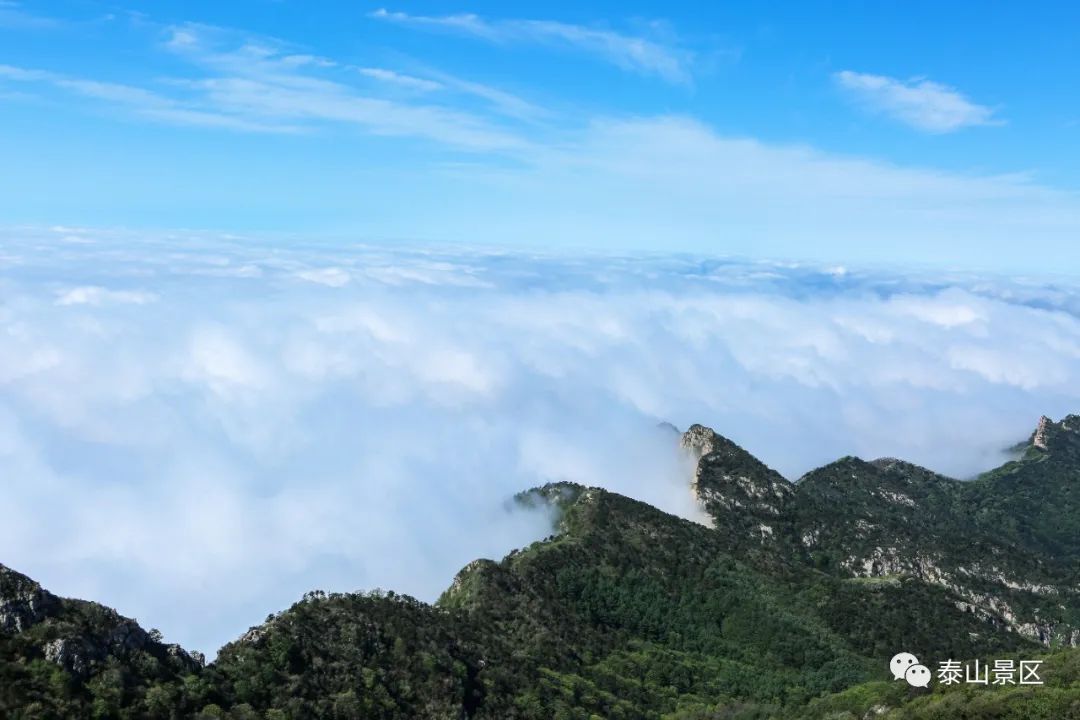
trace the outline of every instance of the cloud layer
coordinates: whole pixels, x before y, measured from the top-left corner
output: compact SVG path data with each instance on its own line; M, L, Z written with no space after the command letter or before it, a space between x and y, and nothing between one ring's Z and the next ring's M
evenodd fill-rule
M902 456L963 477L1000 462L1003 449L1028 433L1039 415L1080 410L1080 305L1075 285L959 275L902 274L686 257L571 256L264 241L188 234L153 236L59 228L4 232L0 261L0 485L8 521L0 528L1 561L34 576L58 592L101 600L178 640L208 652L306 591L391 587L432 600L461 565L478 556L497 556L550 532L547 517L507 512L504 503L516 490L559 478L609 487L687 516L694 513L685 487L689 472L655 422L709 423L792 477L843 454Z
M369 14L372 18L415 28L455 33L499 44L533 44L561 46L589 54L625 70L658 77L674 84L687 84L691 79L689 68L693 55L687 50L640 36L626 34L607 29L549 20L527 19L492 20L473 14L460 14L440 16L421 16L380 8Z
M890 77L845 70L834 74L835 81L855 99L874 111L882 113L919 130L932 133L950 133L966 127L1003 124L996 116L993 109L973 102L954 88L922 78L905 81Z

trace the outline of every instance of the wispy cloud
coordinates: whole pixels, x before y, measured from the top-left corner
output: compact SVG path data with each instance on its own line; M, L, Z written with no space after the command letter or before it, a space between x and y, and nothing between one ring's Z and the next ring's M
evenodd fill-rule
M671 83L684 84L691 81L690 69L693 54L685 49L639 36L629 35L614 31L555 21L526 19L490 20L474 14L435 16L412 15L407 13L378 9L369 14L372 18L408 26L458 33L501 44L521 43L542 44L572 48L598 57L622 69L661 78Z
M437 141L454 147L477 150L510 149L524 144L520 138L484 117L458 109L437 104L405 102L364 93L347 79L353 71L329 59L293 54L270 39L239 35L218 29L189 24L172 28L166 45L180 56L209 71L210 75L186 84L200 93L205 102L232 115L274 119L279 122L320 123L342 123L359 125L376 134L419 137ZM407 82L403 74L388 75L384 70L379 79ZM336 68L339 72L334 76L316 72L326 68Z
M51 87L89 98L144 118L176 125L214 127L245 131L293 133L325 125L355 125L372 134L420 138L462 150L509 150L526 146L525 140L487 115L441 103L410 101L366 91L357 84L363 75L379 81L426 91L445 89L449 94L482 96L498 115L508 116L526 113L530 106L513 95L452 77L426 80L379 68L354 68L323 57L293 52L278 41L197 24L168 27L161 47L190 63L195 72L187 77L159 78L152 86L130 85L0 64L0 80Z
M426 92L436 91L445 88L442 84L435 81L417 77L382 68L365 67L358 68L358 72L367 77L411 90Z
M118 83L75 77L34 69L0 65L0 80L42 84L121 108L143 118L181 126L207 127L254 132L296 132L299 128L295 125L274 122L270 120L236 115L215 111L197 103L186 101L140 87Z
M834 80L854 99L873 111L882 113L919 130L932 133L949 133L966 127L1004 124L1002 119L997 118L993 109L973 102L955 88L922 78L906 80L845 70L834 74Z
M680 247L712 248L730 253L873 262L910 258L947 266L988 264L1017 271L1044 267L1051 256L1062 271L1075 272L1080 268L1072 248L1080 226L1080 194L1048 186L1029 175L995 175L943 171L919 165L901 165L817 150L807 146L778 144L722 134L705 124L682 116L626 119L597 119L586 129L526 153L525 167L463 169L454 175L455 210L394 225L392 235L454 239L513 237L542 247L555 238L566 244L628 248L651 247L669 239ZM1039 254L1017 238L1039 239ZM476 226L475 217L484 217L483 229Z
M25 29L40 29L56 27L60 24L57 19L30 13L23 9L21 4L12 0L0 0L0 28Z
M534 119L549 115L546 110L514 94L489 85L464 79L438 70L426 69L423 77L385 68L373 67L361 67L356 70L363 76L412 92L429 93L442 92L478 98L484 101L497 112L512 117L524 119Z

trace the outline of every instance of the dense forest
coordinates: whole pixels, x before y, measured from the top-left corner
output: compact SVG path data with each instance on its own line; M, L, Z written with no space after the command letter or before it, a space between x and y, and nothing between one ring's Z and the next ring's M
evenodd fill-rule
M711 524L691 522L602 489L559 483L521 493L516 503L555 506L558 520L551 536L503 558L470 562L432 606L392 592L342 594L313 591L223 648L211 664L96 603L58 598L16 571L0 566L0 718L357 718L535 720L657 719L1080 718L1080 504L1080 417L1044 420L1012 462L975 480L960 482L898 460L842 459L791 483L734 443L699 425L671 439L699 458L693 488ZM1041 685L940 684L921 689L891 678L888 659L904 649L932 666L947 659L988 662L1000 658L1041 660Z

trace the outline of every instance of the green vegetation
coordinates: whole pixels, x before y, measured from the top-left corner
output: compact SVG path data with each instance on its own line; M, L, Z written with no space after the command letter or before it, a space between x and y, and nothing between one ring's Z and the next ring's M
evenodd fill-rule
M695 488L716 527L705 527L604 490L557 483L519 495L519 504L556 508L558 533L497 561L481 560L468 564L434 606L395 593L327 594L316 591L225 647L210 665L98 604L56 598L29 579L0 566L0 718L360 718L530 720L655 720L782 719L1080 718L1080 650L1062 647L1080 637L1075 590L1080 557L1080 510L1072 485L1080 481L1080 422L1068 418L1060 424L1043 425L1022 458L973 482L959 483L905 463L846 458L812 473L794 487L732 443L698 426L683 443L701 454ZM887 661L899 649L930 659L1044 658L1042 687L941 686L921 690L888 678Z

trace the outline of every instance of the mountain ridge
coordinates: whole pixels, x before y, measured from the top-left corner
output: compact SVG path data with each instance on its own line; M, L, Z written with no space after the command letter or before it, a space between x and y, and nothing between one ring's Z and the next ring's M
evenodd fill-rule
M809 560L819 567L835 566L855 576L872 577L911 574L961 593L977 611L1000 617L1007 625L1048 646L1058 640L1070 645L1080 644L1080 617L1074 611L1064 614L1038 596L1067 594L1075 607L1080 544L1063 547L1063 540L1080 534L1080 520L1076 516L1077 498L1071 494L1072 481L1042 484L1063 491L1039 503L1029 493L999 509L994 494L1007 498L1003 482L1038 484L1040 473L1054 469L1059 454L1067 465L1080 461L1080 416L1070 415L1057 423L1044 416L1028 441L1023 457L968 481L952 479L920 466L890 457L869 461L849 455L810 471L782 491L784 502L764 508L775 523L748 530L750 538L793 547L802 546ZM700 504L713 516L713 523L745 531L746 494L764 498L776 495L777 472L747 462L746 458L727 449L735 444L704 426L695 426L684 435L684 447L724 449L700 456L695 487ZM1037 519L1049 513L1060 517L1062 507L1072 512L1064 531L1052 534L1018 531L1012 537L1000 538L1001 524L987 521L1003 512L1022 528L1038 525ZM998 594L987 594L992 584L1004 587ZM1005 557L1012 559L1005 568L996 560ZM763 514L752 509L750 515L759 520ZM941 565L946 555L957 561ZM708 473L710 481L702 483L701 473ZM1050 568L1047 557L1059 559ZM942 546L957 548L943 554ZM918 531L910 538L905 529Z
M790 482L735 443L700 424L677 435L679 447L698 458L690 486L713 526L707 527L600 488L558 482L522 492L514 502L555 511L554 534L497 560L478 559L466 565L431 606L398 593L312 593L224 646L213 663L161 641L158 634L96 603L58 598L24 575L0 565L0 713L14 717L423 718L811 718L839 705L888 717L937 700L881 682L885 660L901 648L925 657L985 657L987 653L1044 653L1061 668L1062 693L1051 717L1080 717L1080 685L1069 693L1080 651L1058 649L1080 643L1080 600L1075 589L1079 561L1069 534L1080 518L1071 484L1080 477L1080 417L1040 421L1021 457L971 481L957 481L901 460L841 458ZM1003 691L992 694L1003 707L1023 699Z

